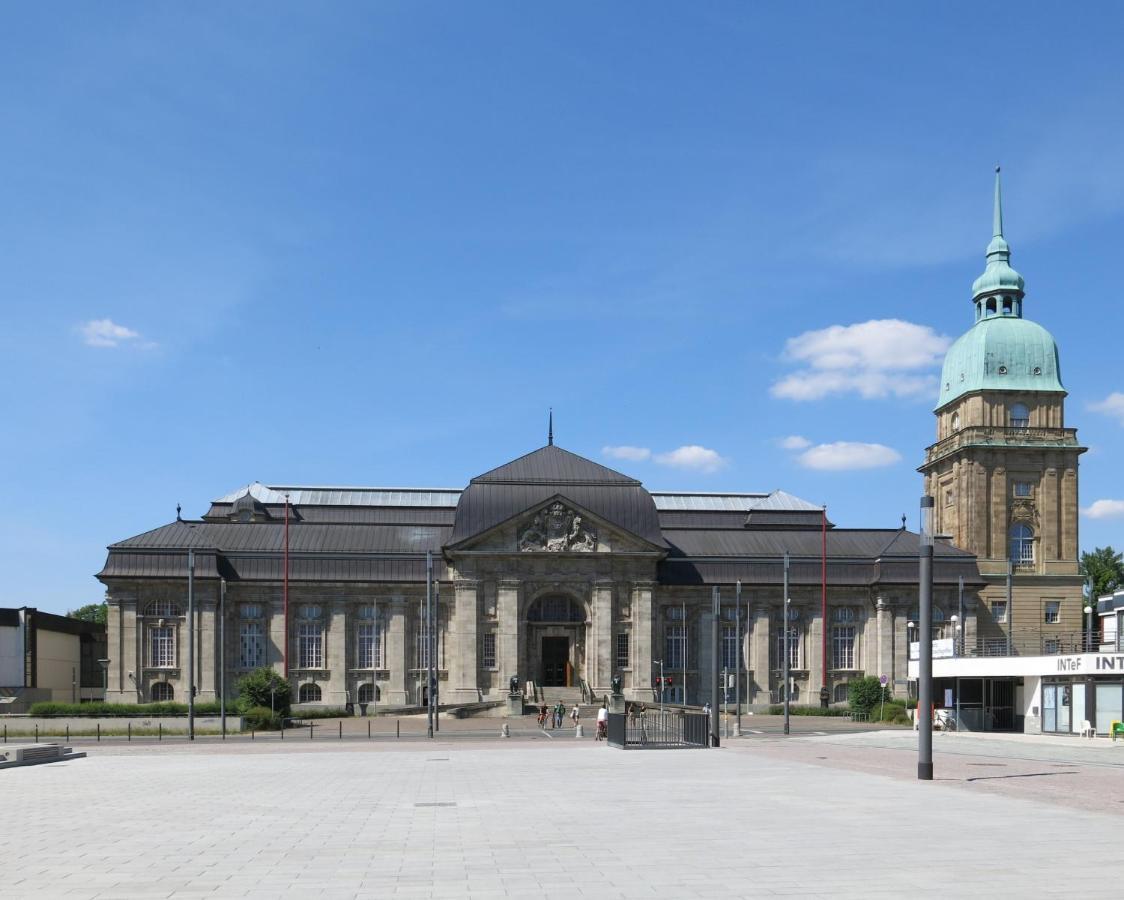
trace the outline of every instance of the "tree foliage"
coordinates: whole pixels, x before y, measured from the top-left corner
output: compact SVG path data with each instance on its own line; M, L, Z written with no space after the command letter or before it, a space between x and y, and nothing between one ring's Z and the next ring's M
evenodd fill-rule
M270 667L260 667L240 678L235 685L238 695L237 705L240 710L244 711L254 708L272 709L280 715L286 715L290 712L291 698L291 688L288 682Z
M1124 554L1117 552L1110 546L1083 553L1081 557L1080 570L1082 575L1092 580L1093 596L1087 599L1092 600L1111 593L1124 586Z
M107 624L107 601L101 601L103 602L88 604L67 612L67 617L83 621L96 623L103 626Z
M849 704L852 710L857 712L868 713L883 700L884 690L878 678L870 676L849 682L848 690Z

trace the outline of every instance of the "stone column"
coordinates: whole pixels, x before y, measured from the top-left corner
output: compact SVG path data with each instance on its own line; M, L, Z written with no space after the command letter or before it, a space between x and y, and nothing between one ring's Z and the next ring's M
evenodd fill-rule
M1039 489L1041 493L1039 509L1040 514L1039 519L1040 527L1037 535L1039 548L1036 568L1042 572L1045 563L1061 558L1061 533L1059 512L1060 486L1058 478L1058 471L1050 455L1048 459L1049 466L1040 481Z
M649 582L639 582L632 585L631 613L633 625L633 687L629 693L630 699L650 703L652 698L653 652L653 585Z
M708 597L708 603L696 618L697 627L696 631L697 637L694 669L698 672L697 699L699 703L711 702L713 704L721 699L712 697L712 667L714 658L713 637L713 625L714 619L712 601Z
M594 583L592 590L592 622L590 627L592 642L592 647L587 648L587 660L591 663L590 671L586 673L587 680L595 695L602 696L610 692L614 661L615 624L613 618L613 583L608 580L599 580Z
M348 625L347 604L341 600L326 605L325 610L330 616L326 638L326 650L324 668L328 670L329 678L327 685L322 687L322 702L326 705L343 707L353 697L349 697L348 670Z
M496 590L497 598L497 662L502 689L506 691L506 686L513 675L518 676L521 691L526 682L534 677L534 673L526 671L521 668L522 655L519 628L520 606L520 582L516 579L499 579Z
M209 584L204 588L198 600L197 620L196 624L199 630L197 637L197 685L196 701L201 702L217 701L218 697L218 617L217 608L218 586L216 582L213 588Z
M892 667L887 665L892 658L892 613L888 603L883 597L879 596L875 598L876 620L876 632L875 637L876 651L874 661L878 671L871 673L864 660L864 667L868 675L872 674L877 675L885 674L889 675Z
M290 639L286 632L283 602L279 585L276 589L276 600L262 602L263 610L269 616L265 625L267 631L266 662L280 675L284 676L284 656L286 644Z
M453 583L454 599L452 606L453 614L448 626L448 632L451 644L448 686L452 688L446 696L447 702L470 703L479 701L478 664L479 641L478 630L478 596L479 584L476 580L458 579Z
M385 691L387 705L397 706L412 705L414 701L412 694L408 688L408 670L413 661L409 657L410 644L407 634L407 601L402 595L396 595L385 603L387 620L386 657L384 667L389 671Z
M768 705L770 701L770 676L771 672L770 649L770 609L761 597L757 597L751 609L752 623L751 645L752 643L751 660L753 677L752 704Z

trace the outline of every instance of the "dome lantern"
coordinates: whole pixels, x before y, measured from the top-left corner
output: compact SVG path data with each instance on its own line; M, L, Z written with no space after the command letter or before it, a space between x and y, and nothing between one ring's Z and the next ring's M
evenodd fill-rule
M987 264L985 272L976 279L972 286L977 321L997 316L1021 318L1025 283L1021 275L1009 265L1010 247L1003 234L1003 226L1000 169L996 166L993 218L993 235L986 252Z

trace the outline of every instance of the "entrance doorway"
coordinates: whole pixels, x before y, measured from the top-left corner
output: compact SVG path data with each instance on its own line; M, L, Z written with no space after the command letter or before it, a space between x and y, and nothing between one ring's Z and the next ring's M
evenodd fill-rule
M541 640L542 675L541 684L546 687L570 687L570 679L571 667L569 659L569 649L570 639L566 637L557 637L543 636Z

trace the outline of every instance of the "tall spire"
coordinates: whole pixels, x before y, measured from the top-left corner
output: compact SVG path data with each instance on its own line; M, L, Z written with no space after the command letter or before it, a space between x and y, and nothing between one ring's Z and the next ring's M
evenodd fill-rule
M1007 315L1022 317L1021 296L1024 290L1024 280L1009 264L1011 251L1003 233L1002 195L1000 169L998 164L995 169L993 220L993 234L986 252L987 265L985 271L973 284L973 299L976 304L976 321L989 317L988 313L999 315L1003 313L1003 300L984 304L984 297L994 294L1008 297Z
M548 445L553 447L553 413L552 408L549 408L548 429Z
M995 168L994 210L993 215L993 237L1003 237L1003 232L1001 185L1000 173L1001 169L998 164Z

